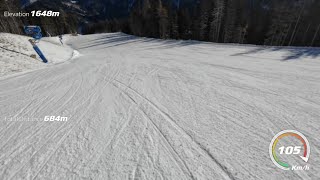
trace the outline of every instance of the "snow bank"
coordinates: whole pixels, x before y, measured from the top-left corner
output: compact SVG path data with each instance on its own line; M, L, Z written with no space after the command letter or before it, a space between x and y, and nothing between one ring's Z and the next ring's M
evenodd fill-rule
M49 37L47 38L43 38L38 44L39 47L46 57L48 59L49 63L50 64L60 63L70 59L73 57L73 53L74 53L72 48L64 44L61 44L58 37Z
M53 64L61 63L73 58L75 55L79 56L79 53L75 51L70 47L66 45L67 38L63 38L63 45L60 41L58 37L51 37L43 38L38 44L39 47L44 54L48 60L48 64L43 63L40 58L33 49L32 45L28 41L30 37L12 34L6 33L0 33L0 77L14 74L20 72L24 72L41 68L47 67Z
M0 33L0 77L7 75L13 74L18 72L27 71L33 69L37 69L45 66L46 65L39 60L40 59L35 59L29 56L34 55L36 54L33 49L31 44L28 41L29 38L24 36L8 34L6 33Z

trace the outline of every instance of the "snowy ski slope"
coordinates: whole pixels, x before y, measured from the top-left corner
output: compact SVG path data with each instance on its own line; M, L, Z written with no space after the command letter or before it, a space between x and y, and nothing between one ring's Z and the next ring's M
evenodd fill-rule
M273 47L245 46L216 44L193 41L181 41L140 38L119 33L70 37L68 44L81 53L81 57L66 62L13 77L0 79L0 179L130 179L267 179L320 179L320 61L318 49L296 48L281 49ZM286 129L293 129L301 132L307 137L311 145L310 171L284 171L276 167L270 159L268 150L270 141L275 134ZM68 117L68 121L43 122L44 116L59 116Z

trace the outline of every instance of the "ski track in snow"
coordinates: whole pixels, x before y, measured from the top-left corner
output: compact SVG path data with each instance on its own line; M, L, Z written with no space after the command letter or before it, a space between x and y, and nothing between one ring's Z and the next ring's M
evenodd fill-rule
M79 57L56 65L0 80L0 179L148 179L320 179L320 173L320 142L320 59L303 56L295 60L283 61L292 52L287 49L272 51L254 46L243 46L207 43L194 41L181 41L140 38L118 33L70 37L67 43L82 54ZM310 171L283 171L274 166L269 157L269 143L275 134L286 129L293 129L301 132L307 137L311 145ZM43 122L44 116L68 116L68 122ZM39 118L41 121L8 121L7 118ZM257 47L261 51L253 51Z

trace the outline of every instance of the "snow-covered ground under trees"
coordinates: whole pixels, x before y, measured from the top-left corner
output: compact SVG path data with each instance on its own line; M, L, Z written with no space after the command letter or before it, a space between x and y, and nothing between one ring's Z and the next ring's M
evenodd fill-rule
M292 179L320 179L320 50L308 48L287 48L218 44L193 41L181 41L140 38L119 33L68 37L67 46L56 45L64 52L73 52L72 47L82 55L78 58L70 59L71 54L65 54L67 61L29 72L13 76L5 76L0 79L0 179L147 179ZM294 129L304 134L311 144L310 171L285 171L278 168L271 161L268 150L270 142L274 135L284 129ZM20 55L0 49L1 53L0 64L9 64L1 60L13 56L17 63L37 64L36 60L25 57L25 62L17 61ZM44 122L45 116L57 116L68 117L67 121ZM31 46L25 44L25 39L11 44L25 47L25 54L34 53ZM46 53L52 58L61 59L56 48L46 48ZM10 65L4 69L14 68Z

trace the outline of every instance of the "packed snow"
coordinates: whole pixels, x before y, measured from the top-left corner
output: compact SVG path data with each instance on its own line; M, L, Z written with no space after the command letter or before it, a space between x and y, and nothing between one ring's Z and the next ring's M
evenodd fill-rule
M44 64L40 58L34 50L31 44L28 40L33 38L30 37L5 33L0 33L0 77L11 75L18 73L31 71L37 69L43 68L53 64L64 62L70 59L75 55L78 55L78 52L73 50L73 49L63 43L71 36L66 34L61 42L58 37L48 37L44 38L37 44L45 56L48 60L48 64Z
M17 76L0 79L0 179L176 179L320 179L320 59L318 55L319 49L305 48L285 48L254 46L219 44L191 41L161 40L135 37L119 33L69 37L66 43L82 55L68 61ZM270 142L274 135L285 129L297 130L307 137L311 146L310 171L285 171L278 168L271 161L268 150ZM45 116L55 116L68 117L67 121L44 122ZM56 48L48 48L44 50L54 59ZM31 52L30 48L23 51L27 54Z

